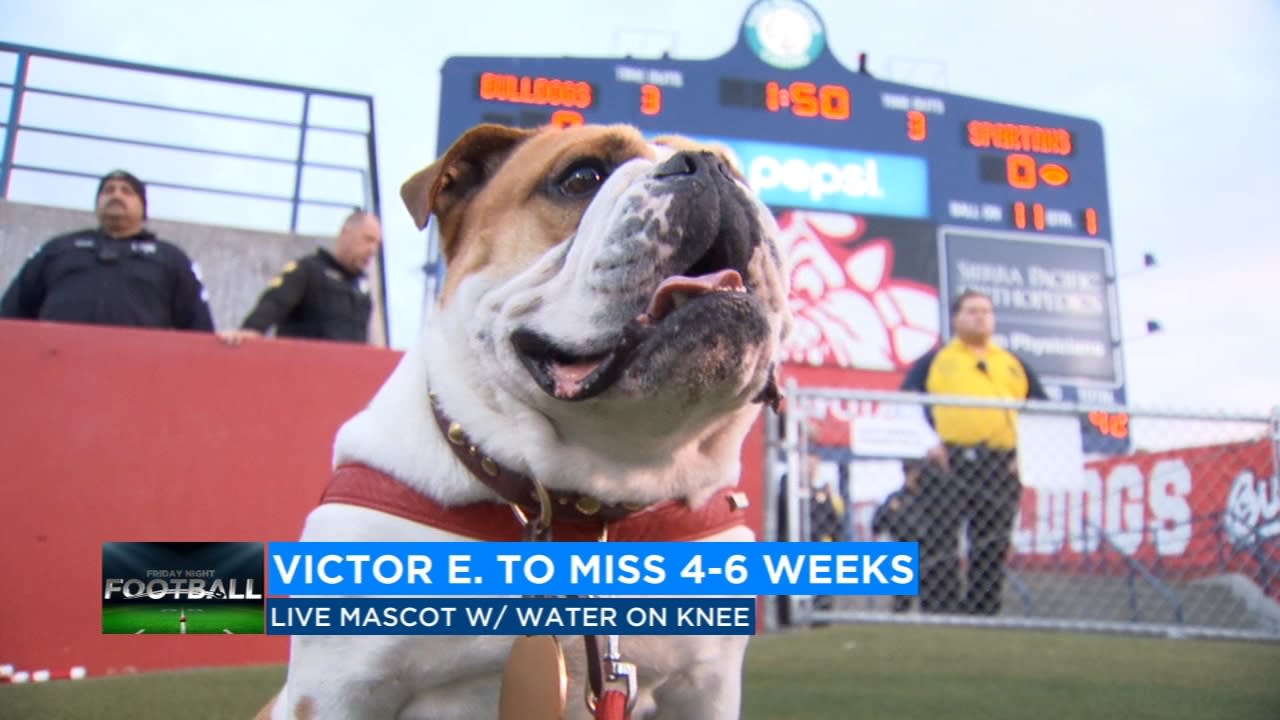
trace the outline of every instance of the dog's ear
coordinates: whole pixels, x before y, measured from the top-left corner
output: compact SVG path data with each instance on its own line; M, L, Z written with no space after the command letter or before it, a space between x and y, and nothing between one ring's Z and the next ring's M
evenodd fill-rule
M490 124L475 126L457 140L443 157L414 175L401 186L401 197L419 229L425 227L429 216L435 214L439 222L444 222L451 211L488 180L515 147L536 132L535 131Z

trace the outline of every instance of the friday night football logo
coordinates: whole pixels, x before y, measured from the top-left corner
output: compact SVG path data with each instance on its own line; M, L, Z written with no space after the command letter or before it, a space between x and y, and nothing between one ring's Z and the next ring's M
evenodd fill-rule
M264 633L264 544L259 542L173 543L151 542L103 543L103 633L108 634L259 634Z

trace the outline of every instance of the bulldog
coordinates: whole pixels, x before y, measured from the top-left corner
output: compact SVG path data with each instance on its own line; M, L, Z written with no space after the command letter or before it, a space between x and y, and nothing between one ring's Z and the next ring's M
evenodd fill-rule
M674 136L649 141L633 127L619 125L527 130L485 124L468 131L438 160L404 183L402 196L419 229L434 215L447 270L443 291L420 336L365 409L343 425L335 440L333 485L306 521L303 541L605 540L752 540L754 534L743 522L738 483L742 442L764 402L776 398L773 362L789 326L786 279L774 240L778 229L725 152ZM508 637L298 637L292 643L286 686L259 717L449 719L496 718L502 674L515 639ZM631 718L738 718L745 637L621 637L621 657L636 667ZM584 698L589 651L565 638L569 684L567 717L590 718Z

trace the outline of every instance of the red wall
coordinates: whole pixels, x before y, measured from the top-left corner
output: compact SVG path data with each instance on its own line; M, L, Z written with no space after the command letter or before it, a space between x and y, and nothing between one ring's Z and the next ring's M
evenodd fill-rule
M327 477L333 435L342 421L361 408L396 363L400 354L379 349L297 341L263 341L229 349L207 334L0 321L0 544L0 661L27 670L85 665L92 675L149 669L284 661L288 652L286 638L207 636L126 636L101 634L101 544L106 541L295 540L307 511L316 503Z
M295 540L327 479L333 434L344 420L362 408L399 359L399 353L371 348L305 341L261 341L230 349L206 334L0 321L0 582L0 661L24 670L87 667L91 675L180 667L284 662L288 640L279 637L102 635L101 630L101 543L109 541ZM760 534L762 437L759 423L745 450L744 486L752 498L750 521Z

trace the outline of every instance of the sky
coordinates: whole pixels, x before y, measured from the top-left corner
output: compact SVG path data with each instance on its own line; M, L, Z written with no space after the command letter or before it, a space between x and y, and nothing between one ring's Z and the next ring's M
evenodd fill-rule
M1273 214L1280 191L1280 1L1232 0L1220 3L1006 0L960 3L949 0L813 0L834 55L851 69L864 51L872 74L898 82L1095 119L1104 127L1115 253L1130 402L1144 407L1218 409L1263 413L1280 404L1280 325L1276 320L1280 241ZM216 3L68 0L0 0L0 40L114 59L368 94L375 98L392 345L405 347L417 336L425 242L397 201L399 184L434 157L441 65L451 55L654 56L664 51L680 59L711 59L733 47L749 0L609 2L605 0L549 0L533 3L476 0L460 3L371 0L367 2L226 0ZM1157 319L1164 330L1144 336L1146 320ZM1159 259L1156 268L1141 269L1147 252Z

